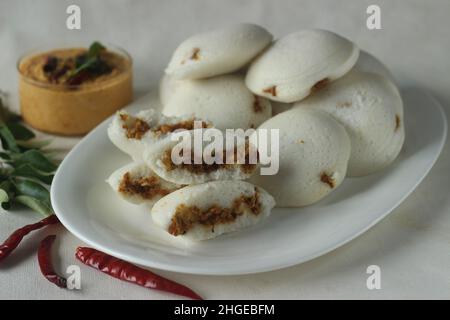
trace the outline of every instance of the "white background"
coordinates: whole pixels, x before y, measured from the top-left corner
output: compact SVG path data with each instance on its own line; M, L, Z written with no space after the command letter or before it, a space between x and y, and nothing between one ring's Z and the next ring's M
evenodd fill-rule
M450 116L450 0L346 1L229 1L194 0L164 1L50 1L0 0L0 89L9 91L12 105L16 108L17 82L15 64L19 56L29 50L44 45L62 46L77 43L88 44L94 40L112 43L127 49L135 60L135 87L142 92L156 85L173 50L184 38L195 33L238 22L255 22L267 28L277 37L304 28L318 27L333 30L353 40L362 48L371 52L385 62L402 85L416 85L430 90L439 100ZM429 175L412 195L387 218L359 238L327 255L304 264L282 270L254 275L223 277L185 275L159 271L163 275L190 286L208 299L247 298L275 299L412 298L450 298L450 152L448 142L441 156ZM82 265L82 290L76 292L58 289L40 276L35 251L41 238L53 229L30 236L11 257L0 265L0 299L67 299L169 299L175 296L144 289L115 280ZM38 219L37 215L26 210L0 214L0 242L13 230ZM69 264L78 264L74 257L75 249L81 242L59 227L58 253L60 262L58 269L64 271ZM70 4L79 4L82 10L82 31L70 31L65 28L66 8ZM365 27L366 9L369 4L379 4L382 11L382 30L370 31ZM382 289L369 291L366 287L366 267L372 264L380 265L382 273ZM77 139L56 139L54 146L68 149Z

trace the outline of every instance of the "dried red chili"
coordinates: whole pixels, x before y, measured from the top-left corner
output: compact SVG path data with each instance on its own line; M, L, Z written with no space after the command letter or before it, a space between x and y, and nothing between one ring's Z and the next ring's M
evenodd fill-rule
M182 285L143 269L123 260L113 257L94 249L85 247L78 247L76 251L76 258L85 264L101 271L109 275L118 279L137 284L144 287L168 292L194 299L202 299L200 296L190 289Z
M10 255L14 249L18 246L23 238L32 231L40 229L48 225L59 223L58 219L54 214L36 223L27 225L19 229L14 232L6 239L4 243L0 245L0 261L1 261Z
M56 238L56 235L49 235L41 241L38 251L38 261L41 272L47 280L53 283L61 288L67 288L67 280L63 277L59 275L54 271L51 256L51 248L53 243Z

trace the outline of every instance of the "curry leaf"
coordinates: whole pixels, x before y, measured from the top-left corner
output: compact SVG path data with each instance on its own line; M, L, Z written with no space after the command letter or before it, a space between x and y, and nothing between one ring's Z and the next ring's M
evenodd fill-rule
M20 123L18 122L11 122L6 124L6 125L16 140L22 140L27 141L35 137L35 134L30 130Z
M33 178L38 180L46 184L51 184L52 181L54 176L52 173L48 173L40 170L36 168L29 164L24 164L22 165L14 168L12 175L16 176L17 177L24 177Z
M14 183L18 195L24 195L32 197L45 202L50 202L50 195L48 189L46 188L42 185L36 182L29 180L19 180Z
M7 180L6 181L2 181L0 184L0 206L5 210L9 210L11 207L11 203L13 199L14 195L14 187L11 182L12 181Z
M11 173L13 170L13 168L7 165L3 165L5 164L1 165L0 166L0 179L2 182L6 180L8 180L11 175Z
M8 194L5 190L1 189L0 190L0 206L5 210L9 210L11 206L10 199Z
M27 164L31 165L34 168L43 172L50 173L55 171L57 167L54 163L47 158L43 153L36 149L32 149L25 152L14 162L14 166L17 167Z
M13 204L20 203L46 216L52 213L49 191L46 186L51 184L57 165L46 151L40 149L49 144L49 141L43 141L35 140L35 134L20 122L20 117L12 112L3 104L0 95L0 138L3 148L0 152L0 206L7 210L11 208Z
M47 139L48 140L36 140L32 139L34 140L17 140L16 142L21 148L26 150L35 149L40 149L47 146L51 143L51 140Z
M20 152L20 150L16 143L16 141L13 135L7 126L3 125L1 126L0 127L0 138L4 149L7 150L14 152Z
M10 153L9 155L7 152L0 152L0 159L2 159L6 161L10 161L11 159Z
M50 216L53 212L51 206L48 202L42 201L33 197L24 195L20 195L15 198L15 201L29 207L30 208L35 211L40 213L45 216Z
M73 73L69 76L72 77L73 77L77 75L83 71L84 70L88 69L94 65L97 61L98 60L97 57L93 56L95 57L89 57L85 62L75 69Z
M80 84L77 82L82 82L85 77L89 74L100 74L107 73L111 70L108 64L100 58L100 53L106 49L101 43L96 41L91 44L87 53L77 57L76 65L76 69L71 72L67 81L68 84Z
M88 56L91 57L97 57L101 52L102 51L106 49L100 42L96 41L90 45L88 52Z

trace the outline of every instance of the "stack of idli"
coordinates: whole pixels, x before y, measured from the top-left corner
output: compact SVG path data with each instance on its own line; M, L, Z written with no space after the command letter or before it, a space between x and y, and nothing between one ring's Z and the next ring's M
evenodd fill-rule
M359 177L379 172L393 162L400 152L405 138L402 100L389 69L370 53L360 50L355 43L330 31L315 29L295 32L273 41L273 36L262 27L251 24L240 24L196 35L185 40L176 48L161 80L159 89L162 111L146 110L134 115L121 111L115 116L108 130L109 139L121 150L131 156L132 162L113 173L107 181L120 197L132 203L149 206L155 223L172 235L191 240L205 240L258 223L269 215L275 204L279 207L300 207L316 203L338 188L347 177ZM192 138L197 130L256 129L250 140L256 141L273 129L278 130L278 141L268 141L270 151L272 142L277 144L279 169L275 175L261 175L258 165L222 165L207 163L202 160L195 164L176 164L171 156L176 148L173 136L178 129L184 129Z
M357 177L378 172L393 162L398 155L404 142L403 111L402 99L389 71L378 59L364 51L360 51L356 45L347 39L329 31L313 29L295 32L277 40L253 61L248 68L245 80L247 87L255 94L271 100L275 116L261 124L260 129L279 129L279 173L271 176L255 175L250 180L273 194L279 207L296 207L308 205L316 202L337 188L346 176Z

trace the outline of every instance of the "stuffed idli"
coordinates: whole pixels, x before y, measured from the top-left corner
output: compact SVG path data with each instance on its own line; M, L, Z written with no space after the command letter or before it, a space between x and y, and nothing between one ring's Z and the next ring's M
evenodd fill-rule
M317 29L295 32L277 40L250 64L246 77L245 83L252 92L272 100L289 103L300 100L346 74L355 64L359 55L359 49L354 43L332 32Z
M351 141L351 154L348 167L348 175L352 177L363 176L371 174L381 170L394 161L400 152L405 139L402 97L394 83L387 78L378 74L354 70L343 78L331 84L326 88L305 100L298 102L294 105L294 109L322 110L332 116L343 125L346 129Z
M278 207L299 207L313 204L338 188L346 176L347 165L350 154L350 140L343 126L326 113L318 110L296 108L279 114L262 124L257 131L275 129L279 129L279 141L269 141L279 144L279 171L273 175L253 175L249 181L265 189L274 197Z
M210 122L204 121L191 115L186 115L182 117L167 117L152 109L140 111L135 116L124 110L118 111L114 116L107 130L108 136L111 141L117 148L131 156L133 160L138 161L142 160L144 150L159 141L165 138L177 129L193 130L196 123L202 127L209 127L213 125Z
M240 129L256 128L263 122L272 116L272 110L270 102L266 99L258 96L249 91L244 82L244 77L240 75L225 75L212 78L200 80L188 80L178 81L176 89L163 107L162 113L168 116L175 116L179 117L188 114L192 114L199 118L211 121L214 125L214 127L222 130L229 129Z
M273 197L263 189L243 181L215 181L202 184L187 186L172 193L159 200L153 207L151 211L152 218L156 224L174 236L193 241L210 239L223 234L243 229L256 224L269 216L275 204Z
M211 131L216 130L221 136L221 144L216 141L211 142L204 140L200 142L200 148L196 149L195 142L195 130L183 132L183 136L179 136L180 139L174 139L168 138L161 141L153 147L144 152L144 162L159 176L168 181L180 184L196 184L216 180L244 180L249 178L258 168L258 160L257 147L247 141L228 147L226 143L225 138L220 130L215 129L205 129ZM207 154L211 156L208 159ZM217 142L217 147L214 147Z
M123 199L134 204L144 204L152 206L153 204L164 196L182 187L182 185L175 184L164 180L155 174L148 166L143 163L139 163L132 162L114 171L107 180L108 183L115 192Z
M226 28L214 30L208 32L195 35L182 42L175 51L164 73L179 79L199 79L234 72L248 64L253 58L267 47L271 43L273 36L265 29L258 25L245 23L234 25Z

